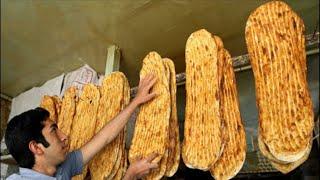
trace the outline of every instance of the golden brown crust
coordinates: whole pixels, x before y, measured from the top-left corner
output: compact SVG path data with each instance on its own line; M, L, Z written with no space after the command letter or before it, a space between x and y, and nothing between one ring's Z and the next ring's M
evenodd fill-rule
M281 164L276 162L270 161L271 165L282 173L285 174L289 173L290 172L295 169L307 160L309 155L311 151L312 145L312 143L309 143L307 150L302 157L302 158L294 162L286 164Z
M123 152L122 143L124 139L124 135L123 131L118 135L120 140L119 144L120 143L117 149L118 149L118 154L115 156L117 157L115 163L111 165L113 165L113 167L111 171L108 175L107 173L106 175L105 172L101 171L101 173L105 174L105 177L104 175L104 179L110 180L114 178L119 170L120 172L122 167L121 167ZM97 164L98 166L100 165L98 164Z
M167 58L162 59L163 60L167 70L168 69L170 73L169 78L170 83L171 107L171 112L169 126L169 133L168 152L168 156L166 168L165 176L169 177L173 176L176 172L178 168L180 159L180 148L179 131L179 127L177 114L176 99L176 78L175 67L173 61Z
M58 112L56 108L57 105L56 104L55 99L51 96L46 95L44 96L43 96L41 100L40 107L41 107L45 109L49 112L49 117L52 121L57 122L58 120Z
M208 170L217 160L221 153L222 138L220 129L221 123L219 109L219 80L217 67L218 51L217 45L214 39L210 33L203 29L191 34L187 41L186 46L186 110L185 117L184 138L182 150L182 158L187 167L191 168L195 168L203 170Z
M107 177L110 179L119 180L123 178L126 172L128 164L127 161L128 157L127 152L125 147L126 137L127 132L126 127L125 127L122 133L123 135L123 141L120 147L120 149L122 149L121 161L120 166L115 174L115 176L111 178L112 177ZM128 82L126 78L125 80L124 87L124 101L122 104L122 109L123 109L129 104L130 98L130 87Z
M223 58L218 60L224 61L224 66L220 66L217 68L221 68L224 70L218 71L222 73L222 82L220 92L220 113L221 118L225 123L223 130L226 136L225 139L225 144L222 155L221 155L216 163L211 167L210 171L212 175L216 179L230 179L236 175L241 169L245 159L246 153L246 145L245 132L240 113L238 97L236 83L235 75L233 70L232 61L231 57L227 50L223 49Z
M299 166L305 161L307 160L311 150L312 146L312 141L310 137L310 142L308 145L308 147L301 159L298 160L294 162L289 163L287 162L280 161L273 156L268 150L267 147L262 141L261 137L259 137L258 140L260 152L269 159L271 164L274 168L278 170L284 174L286 174L290 172Z
M55 107L57 115L57 122L59 120L59 116L61 111L62 101L57 95L52 96L53 99L55 104Z
M100 99L97 116L97 120L95 128L95 133L97 133L109 122L119 114L122 109L124 101L124 89L126 78L123 73L119 72L113 72L103 80L102 85L100 89L101 98ZM105 179L103 178L111 179L114 177L120 166L122 155L124 134L123 130L112 142L104 147L94 158L91 162L89 166L91 174L91 179Z
M259 130L262 140L276 159L287 162L293 162L302 158L308 148L309 139L312 135L313 123L313 109L306 79L306 61L304 39L304 26L303 22L291 9L288 5L283 2L277 1L272 1L261 6L251 13L246 26L246 41L252 67L254 73L256 90L257 104L259 112Z
M226 68L224 68L226 65L227 61L226 59L224 46L222 40L219 36L214 35L213 38L217 46L218 58L218 63L217 61L218 69L218 80L219 94L221 94L222 85L223 75ZM226 143L227 133L224 129L225 129L226 123L224 119L222 118L220 118L221 122L220 130L221 136L221 141L222 143L220 148L220 152L218 157L219 159L223 151L224 147ZM220 107L219 111L221 115L221 111L224 110ZM219 105L220 103L220 98L219 100Z
M131 164L138 158L144 158L153 153L157 153L159 156L155 158L154 162L159 162L166 150L169 136L168 132L170 113L170 100L169 85L168 80L166 77L165 68L162 60L159 54L155 52L150 52L144 59L142 68L140 72L140 77L142 78L146 76L147 74L152 73L156 76L157 80L151 91L156 93L157 95L154 99L140 106L140 110L137 117L132 141L129 152L129 160Z
M126 162L127 158L126 151L122 151L121 160L120 168L118 170L113 178L115 180L121 180L123 177L125 173L126 169Z
M262 154L263 155L271 161L283 164L287 164L289 162L279 160L274 157L269 151L268 148L263 141L260 134L258 136L258 143L259 149Z
M77 97L77 89L74 87L70 87L65 91L64 96L62 100L61 108L59 116L58 125L58 127L65 135L69 136L70 134L72 124L76 109Z
M95 127L98 107L99 103L100 95L98 88L95 85L91 84L87 84L83 86L83 91L80 97L76 107L76 112L72 125L72 129L70 135L70 147L69 151L72 151L81 147L91 139L94 134ZM87 173L87 165L83 167L82 175L78 175L71 179L84 179Z

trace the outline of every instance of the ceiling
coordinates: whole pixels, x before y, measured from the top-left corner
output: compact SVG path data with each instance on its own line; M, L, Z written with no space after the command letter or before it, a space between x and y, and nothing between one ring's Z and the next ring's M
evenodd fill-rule
M104 74L108 46L115 44L121 49L120 71L124 72L128 78L131 86L137 85L142 60L149 51L156 51L163 57L169 57L175 62L177 74L185 70L184 51L186 40L191 33L203 27L212 33L221 37L225 46L234 57L246 53L244 33L246 21L250 13L260 5L268 1L256 0L197 0L192 1L174 0L169 1L151 0L92 0L88 1L80 0L63 1L59 0L46 1L34 0L1 0L1 93L13 97L32 87L40 85L46 81L64 72L69 72L87 63L98 72ZM288 0L287 2L300 16L304 20L307 35L313 32L319 20L319 0L310 0L306 1L296 0Z

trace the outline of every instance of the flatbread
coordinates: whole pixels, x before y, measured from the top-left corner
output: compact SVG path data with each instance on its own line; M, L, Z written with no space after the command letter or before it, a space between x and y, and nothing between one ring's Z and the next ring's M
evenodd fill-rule
M246 154L246 140L244 126L242 122L241 117L235 76L233 69L231 57L227 50L223 49L224 57L218 60L225 61L223 66L218 68L225 69L220 73L223 73L222 78L222 82L220 92L220 105L221 119L223 119L225 123L225 127L223 129L226 135L225 141L226 141L222 154L219 158L217 162L211 167L210 171L212 175L215 179L230 179L234 177L239 172L243 165L245 160Z
M204 29L202 29L191 34L187 41L186 46L186 110L185 115L184 138L182 149L182 158L187 167L203 170L208 170L218 159L221 154L222 138L220 126L221 126L219 107L219 90L218 63L218 50L217 45L212 35Z
M151 73L157 78L157 81L151 90L151 92L155 92L157 95L154 99L140 106L140 110L137 117L132 141L129 152L129 159L130 163L135 162L139 158L144 158L154 153L158 155L153 161L154 163L158 163L166 152L169 135L168 130L169 126L170 110L171 104L170 100L169 83L166 77L166 73L164 65L160 55L155 52L150 52L144 59L142 68L140 72L140 79Z
M170 73L169 78L171 101L171 112L169 126L169 134L168 153L168 157L166 167L165 176L170 177L171 177L175 174L178 169L179 164L180 160L180 150L179 129L179 125L177 113L176 98L176 93L177 89L176 84L176 76L175 67L173 61L168 58L164 58L163 60L167 70L169 70Z
M259 132L264 143L268 148L270 152L276 159L286 162L294 162L302 158L308 150L309 139L312 135L313 124L313 110L311 98L308 89L306 74L306 59L304 39L304 25L302 19L296 15L288 5L283 2L277 1L271 1L257 8L250 16L246 25L246 41L250 58L250 62L254 73L256 90L257 104L259 112Z
M76 87L70 87L65 91L64 96L62 100L61 110L59 115L58 126L58 127L65 135L69 136L70 134L71 129L73 120L75 113L76 109L77 97L77 91Z
M72 129L70 135L70 147L69 151L72 151L78 149L88 142L93 136L95 131L96 120L98 107L99 103L100 95L98 88L92 84L87 84L83 86L83 90L76 107L76 113L72 125ZM73 177L72 179L84 179L87 173L88 165L83 167L82 174Z
M113 72L104 79L101 86L100 91L101 96L98 110L96 126L95 127L95 133L98 133L101 129L121 112L123 106L124 100L124 87L126 78L124 74L120 72ZM121 160L122 152L122 144L124 137L123 131L119 135L109 144L108 144L94 157L89 166L90 171L92 179L103 179L109 177L113 177L119 168Z

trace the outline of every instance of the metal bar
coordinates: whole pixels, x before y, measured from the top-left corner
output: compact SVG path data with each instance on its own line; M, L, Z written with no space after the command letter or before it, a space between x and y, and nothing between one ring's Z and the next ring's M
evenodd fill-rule
M315 49L313 49L306 52L306 54L307 56L319 53L319 48Z
M1 98L11 102L12 101L12 97L6 95L1 93Z
M319 44L319 32L317 32L313 34L309 34L305 36L305 45L306 47L311 46L317 44Z

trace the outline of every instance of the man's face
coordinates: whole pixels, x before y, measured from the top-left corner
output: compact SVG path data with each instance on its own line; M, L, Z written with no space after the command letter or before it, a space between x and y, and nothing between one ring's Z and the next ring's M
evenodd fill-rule
M42 133L45 138L50 145L46 148L44 150L44 154L46 159L50 164L54 164L57 165L64 161L66 157L66 155L68 151L67 136L60 130L58 128L56 123L48 118L44 123L44 128L42 129Z

